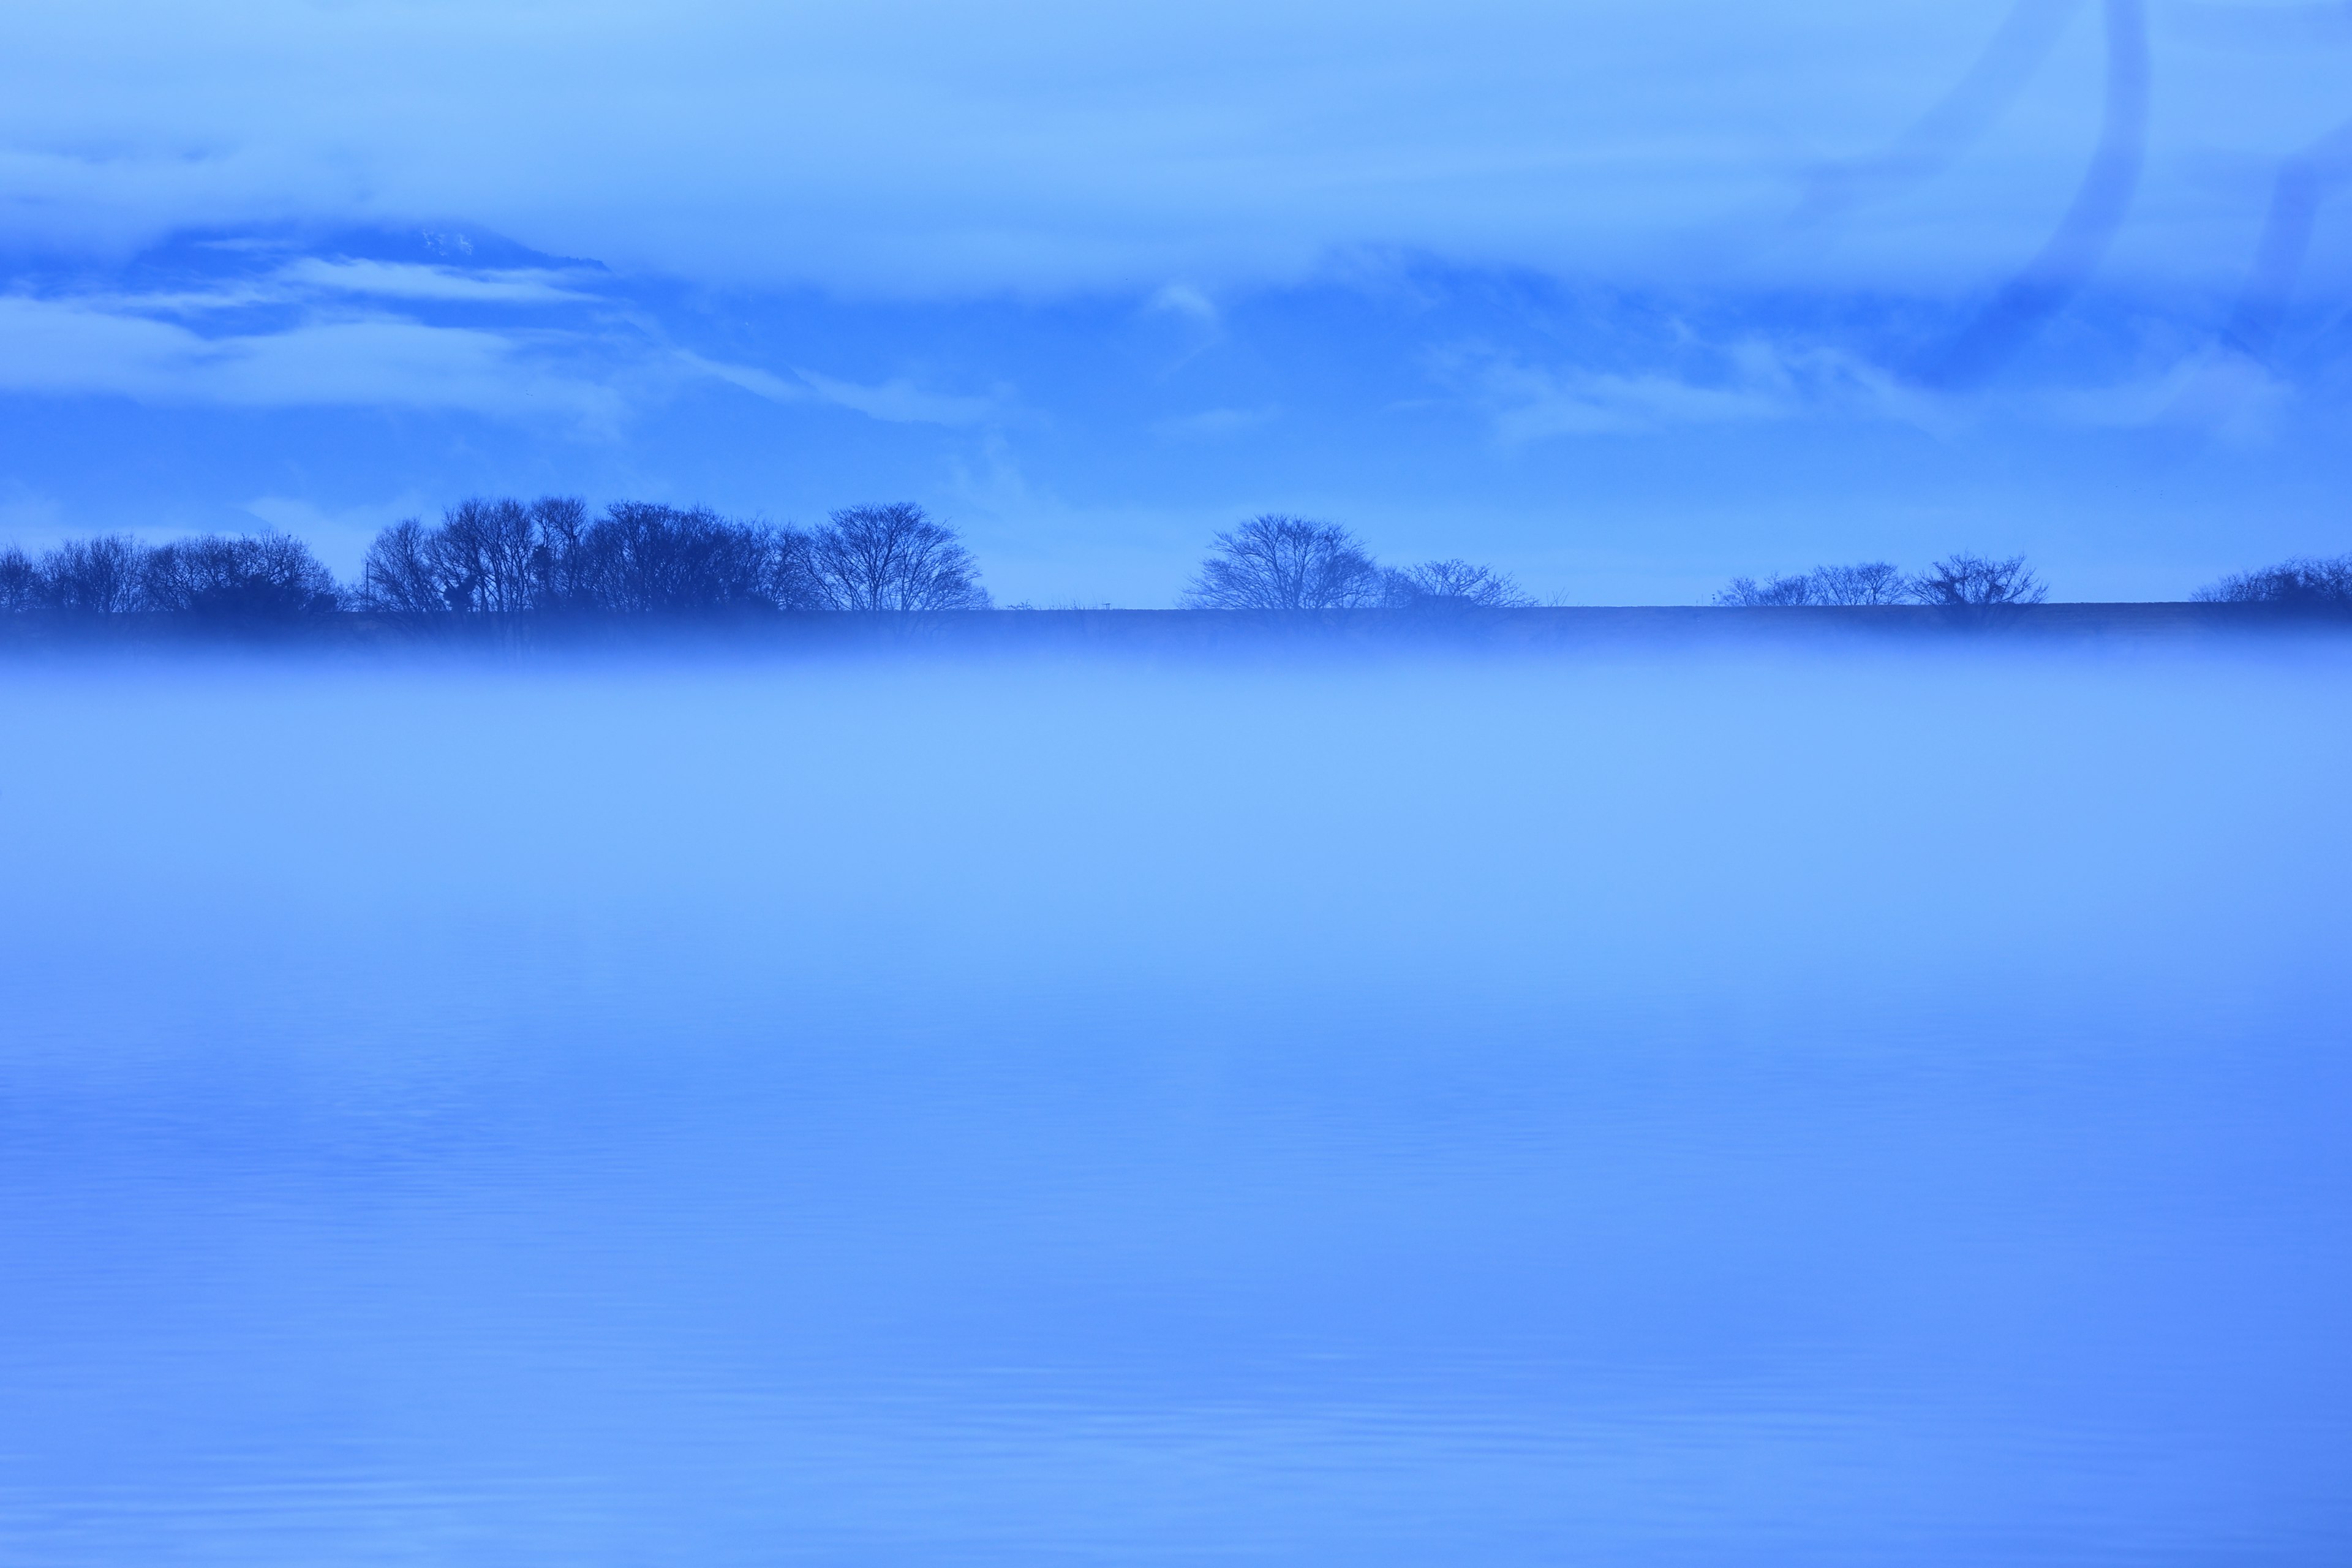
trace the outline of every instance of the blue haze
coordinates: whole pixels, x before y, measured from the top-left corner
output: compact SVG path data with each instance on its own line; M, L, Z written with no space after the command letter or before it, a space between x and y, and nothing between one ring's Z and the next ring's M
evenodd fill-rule
M2347 1057L2347 665L2334 647L2137 654L1636 658L1458 665L662 664L496 673L217 665L16 668L0 688L0 1556L16 1564L523 1563L2340 1562L2350 1548Z

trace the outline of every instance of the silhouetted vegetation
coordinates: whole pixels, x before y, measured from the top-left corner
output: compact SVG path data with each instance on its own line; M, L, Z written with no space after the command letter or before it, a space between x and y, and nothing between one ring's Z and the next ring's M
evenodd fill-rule
M1713 601L1727 607L1829 605L1883 605L1910 603L1948 605L2042 603L2047 591L2026 567L2023 556L1997 561L1968 554L1957 554L1935 563L1927 572L1914 576L1884 561L1818 567L1810 573L1763 579L1736 577Z
M842 610L874 611L985 609L990 596L978 584L977 567L952 531L929 519L919 506L898 503L846 509L834 512L826 525L805 542L803 572L809 591L824 606Z
M17 614L39 608L41 581L38 568L24 551L12 545L0 550L0 614Z
M1455 558L1407 568L1384 568L1351 532L1339 525L1281 514L1264 514L1214 537L1214 548L1182 596L1187 607L1214 609L1312 610L1368 608L1522 607L1533 603L1510 576Z
M1455 608L1522 608L1535 605L1511 575L1454 558L1383 573L1383 606L1409 609Z
M974 559L953 530L907 502L843 508L813 531L729 519L707 508L622 500L593 515L579 498L472 498L446 509L436 524L409 518L383 529L370 545L359 584L343 588L299 540L271 531L193 536L151 546L124 532L68 541L39 555L0 545L0 612L33 638L152 616L151 624L238 631L344 624L364 637L385 626L480 633L510 647L567 624L729 622L791 612L923 612L991 609ZM1523 609L1536 603L1508 573L1457 558L1389 567L1343 525L1270 512L1220 533L1181 600L1191 609L1452 611ZM1724 606L2028 606L2044 604L2048 591L2021 556L1996 558L1958 552L1914 575L1883 560L1821 567L1790 575L1734 578L1713 600ZM2202 604L2352 609L2352 556L2297 559L2223 578L2193 595Z
M1818 566L1811 575L1815 603L1838 605L1875 605L1905 603L1912 595L1912 582L1896 567L1885 562L1869 562L1840 566Z
M726 520L709 510L637 502L617 502L592 521L577 499L549 497L527 504L517 500L470 500L446 510L437 528L409 519L385 529L370 548L360 598L365 606L405 621L428 623L450 617L587 615L690 617L751 610L814 607L804 568L806 541L793 532Z
M1382 602L1387 585L1380 567L1358 540L1343 527L1283 514L1264 514L1214 537L1214 548L1182 596L1189 607L1217 609L1319 610L1376 606Z
M728 520L710 510L641 502L616 502L592 521L578 500L547 497L536 502L472 500L447 510L438 528L408 520L383 531L369 552L362 596L366 605L403 619L430 621L446 617L582 615L686 619L761 612L823 609L917 610L987 607L974 563L953 532L909 504L861 507L837 512L814 534Z
M237 537L210 535L175 541L149 550L141 567L144 608L201 620L257 626L291 621L337 611L342 600L333 578L301 542L280 533Z
M39 602L46 607L78 616L106 616L142 610L144 548L128 534L114 534L65 542L41 559L37 568Z
M170 615L184 622L231 626L266 626L335 612L344 602L333 578L299 540L266 531L244 536L202 535L150 547L123 533L66 542L36 561L14 547L0 552L0 610L19 613L46 611L80 621L147 613Z
M2232 575L2198 590L2192 596L2196 602L2265 604L2314 608L2352 608L2352 553L2329 559L2300 558L2252 572Z
M1912 597L1924 604L1948 605L2039 605L2046 599L2047 590L2027 568L2022 555L1999 560L1960 552L1933 563L1927 571L1911 580Z
M1759 580L1748 577L1734 577L1728 586L1715 595L1715 604L1727 607L1770 607L1811 605L1818 602L1813 595L1813 580L1811 574L1801 574Z

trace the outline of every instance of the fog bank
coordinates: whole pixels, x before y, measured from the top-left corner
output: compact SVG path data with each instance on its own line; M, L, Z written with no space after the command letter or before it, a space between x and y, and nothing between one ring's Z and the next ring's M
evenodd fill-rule
M446 1563L1207 1561L2041 1562L2231 1555L2317 1563L2348 1546L2344 1150L2349 658L2331 643L2258 647L1643 654L1539 660L648 663L497 669L50 665L0 677L0 1553L25 1563Z

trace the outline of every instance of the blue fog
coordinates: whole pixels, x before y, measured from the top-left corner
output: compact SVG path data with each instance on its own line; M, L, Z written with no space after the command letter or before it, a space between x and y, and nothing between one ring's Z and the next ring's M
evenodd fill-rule
M18 667L0 687L0 1556L14 1563L2325 1563L2352 1554L2347 1057L2347 669L2340 647L2288 645L2164 653L1623 657L1478 664L654 664L498 672L236 665Z

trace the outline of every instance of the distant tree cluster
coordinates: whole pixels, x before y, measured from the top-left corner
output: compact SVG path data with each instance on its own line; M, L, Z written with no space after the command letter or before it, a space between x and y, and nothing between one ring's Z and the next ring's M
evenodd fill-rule
M1308 610L1377 608L1522 608L1534 603L1508 574L1454 558L1404 568L1384 567L1349 531L1336 524L1282 514L1264 514L1214 536L1213 548L1182 596L1187 607L1214 609Z
M347 601L331 575L299 541L272 531L243 536L203 535L150 547L123 533L68 542L37 559L14 547L0 552L0 612L51 611L82 617L159 611L214 623L257 625L293 621L341 609Z
M577 617L683 620L792 611L888 612L988 609L992 601L960 536L910 502L844 508L813 530L728 519L708 509L622 500L594 514L576 497L477 498L446 508L436 524L405 519L377 534L357 584L341 585L300 541L275 532L201 535L151 546L121 532L67 542L38 556L0 546L0 613L86 619L147 613L221 627L286 626L351 610L415 627ZM1345 526L1270 512L1221 532L1181 596L1186 607L1220 610L1504 609L1534 605L1510 574L1458 559L1385 565ZM1713 601L1726 606L2040 605L2048 592L2023 558L1953 554L1914 574L1884 561L1822 566L1788 576L1735 578ZM2352 609L2352 555L2298 559L2224 578L2196 592L2197 602Z
M2027 567L2023 555L1997 560L1961 552L1936 562L1924 573L1910 574L1885 562L1818 567L1809 573L1764 579L1737 577L1714 598L1717 605L1730 607L1921 604L1939 605L2036 605L2044 602L2048 590Z
M844 509L814 531L730 521L709 510L640 502L616 502L593 520L576 498L546 498L535 502L476 499L448 509L437 527L408 520L383 531L369 552L358 599L367 608L408 620L524 614L693 616L765 610L928 610L987 608L974 562L952 531L908 503Z
M2208 603L2248 603L2326 608L2352 607L2352 553L2329 559L2300 558L2252 572L2228 576L2194 593L2194 601Z
M937 610L988 607L975 563L954 532L908 503L846 508L813 531L730 521L707 509L620 501L593 517L579 499L473 499L446 509L437 525L409 519L384 529L372 543L359 584L341 586L300 541L278 533L197 536L151 547L124 533L69 541L37 558L13 547L0 550L0 613L49 613L79 618L155 613L208 625L284 625L341 610L366 611L409 626L531 615L692 617L769 610Z

